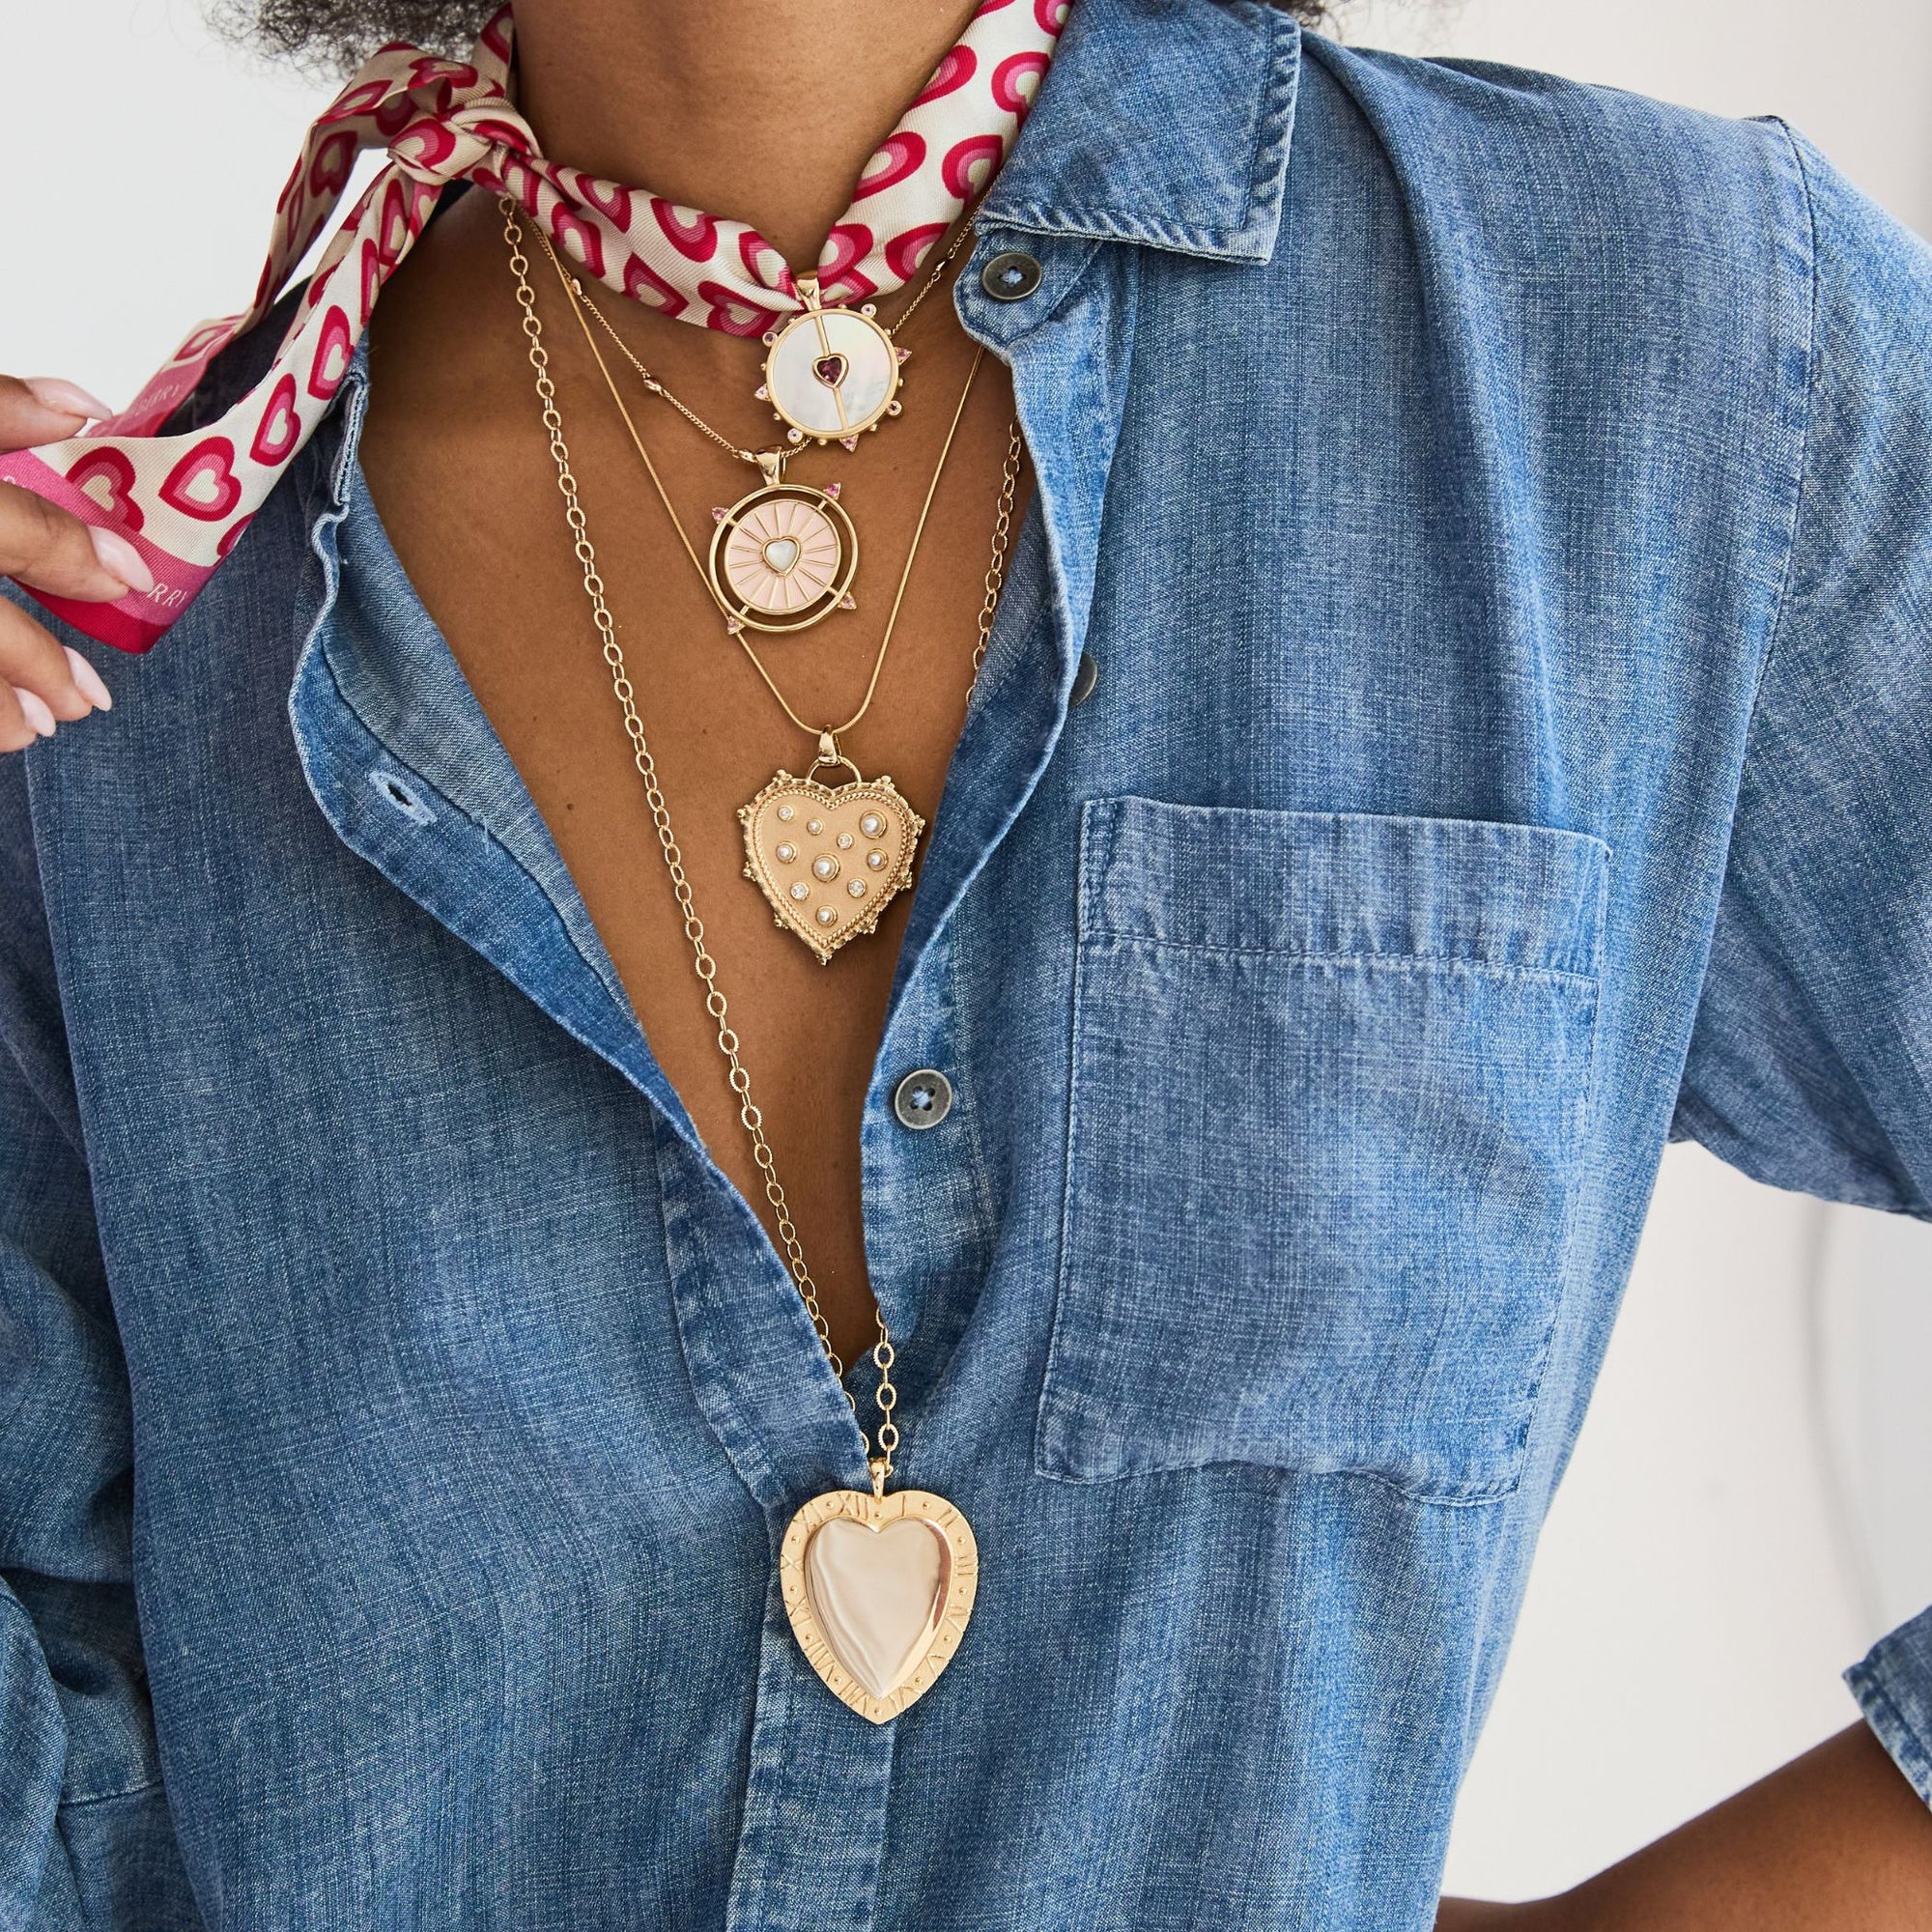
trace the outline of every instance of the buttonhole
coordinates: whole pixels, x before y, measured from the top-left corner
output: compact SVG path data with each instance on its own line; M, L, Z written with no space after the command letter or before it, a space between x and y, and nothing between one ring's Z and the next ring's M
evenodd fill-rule
M416 824L427 825L435 822L435 814L413 791L394 773L379 769L370 773L370 781L387 802Z

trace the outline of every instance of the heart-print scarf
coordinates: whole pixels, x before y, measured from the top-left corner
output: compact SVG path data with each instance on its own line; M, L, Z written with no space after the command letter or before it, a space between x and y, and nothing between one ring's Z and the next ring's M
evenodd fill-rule
M560 249L613 291L697 325L753 338L804 306L785 262L754 230L545 159L511 98L512 17L506 5L490 20L466 63L441 59L398 43L377 51L314 125L277 205L270 254L249 310L198 326L128 409L88 435L0 457L0 476L135 543L155 577L155 589L104 605L34 594L83 634L128 651L146 651L183 614L329 409L382 288L422 232L443 187L459 180L513 196ZM1069 0L982 0L966 30L861 175L850 209L829 233L816 272L826 301L859 301L902 287L1002 162L1048 65ZM266 315L344 193L356 153L373 146L390 156L325 248L276 356L263 380L213 424L172 437L156 434L224 347Z

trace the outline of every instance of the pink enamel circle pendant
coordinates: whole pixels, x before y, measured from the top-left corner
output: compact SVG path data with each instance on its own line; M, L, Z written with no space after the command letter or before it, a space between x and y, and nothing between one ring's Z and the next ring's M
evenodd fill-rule
M780 480L781 456L761 457L767 483L731 505L714 511L716 525L706 569L713 591L733 634L745 628L777 635L810 628L837 610L857 608L850 591L859 560L855 526L839 502L837 483L822 490Z

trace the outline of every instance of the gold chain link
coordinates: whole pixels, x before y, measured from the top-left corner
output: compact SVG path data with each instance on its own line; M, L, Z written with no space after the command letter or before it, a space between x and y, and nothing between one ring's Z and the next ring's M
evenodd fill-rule
M972 657L972 670L968 691L976 684L985 656L1002 592L1010 534L1011 512L1025 448L1017 417L1010 425L988 569L984 581L984 597L978 622L978 638Z
M689 945L728 1077L777 1226L787 1265L834 1375L842 1383L843 1373L776 1165L734 1030L677 843L601 578L571 464L514 205L504 201L504 227L528 355L574 550L612 683ZM866 1449L875 1493L883 1493L901 1437L893 1416L897 1398L891 1373L896 1356L882 1312L874 1308L878 1338L870 1353L879 1378L875 1400L881 1420ZM998 604L1021 447L1017 422L1011 428L984 606L980 617L974 667L982 660ZM844 1393L856 1415L856 1403L849 1388Z

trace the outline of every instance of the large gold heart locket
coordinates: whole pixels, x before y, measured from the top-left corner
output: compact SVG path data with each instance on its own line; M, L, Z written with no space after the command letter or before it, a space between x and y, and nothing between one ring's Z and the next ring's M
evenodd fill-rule
M866 781L846 759L835 758L853 773L853 781L830 786L781 771L740 812L747 857L746 875L756 883L772 906L778 923L805 942L824 964L848 941L873 931L884 909L910 883L918 841L925 824L886 777Z
M913 1490L879 1495L858 1491L832 1491L813 1498L793 1516L779 1554L781 1592L796 1638L819 1678L848 1708L876 1724L887 1722L926 1691L951 1662L971 1616L978 1581L978 1549L970 1524L954 1506L935 1494Z

